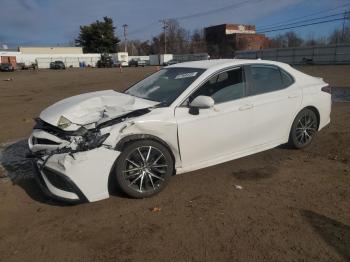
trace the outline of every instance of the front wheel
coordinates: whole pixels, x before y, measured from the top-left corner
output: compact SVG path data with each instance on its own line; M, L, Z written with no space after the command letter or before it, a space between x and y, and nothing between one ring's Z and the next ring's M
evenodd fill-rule
M318 126L318 120L316 115L315 112L309 109L303 109L296 117L293 123L290 133L289 140L288 144L292 147L299 149L303 148L307 146L311 143L317 132Z
M171 155L168 149L160 143L152 140L142 140L129 143L118 157L115 173L118 186L128 195L135 198L144 198L152 196L160 192L167 184L174 170L174 163Z

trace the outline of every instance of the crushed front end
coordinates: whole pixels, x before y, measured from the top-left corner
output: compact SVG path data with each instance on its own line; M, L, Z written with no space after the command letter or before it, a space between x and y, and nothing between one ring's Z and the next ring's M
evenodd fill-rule
M108 183L109 175L115 161L120 153L112 148L111 146L104 143L110 135L108 132L104 133L102 128L97 128L87 129L83 126L75 131L65 131L60 128L47 123L40 119L37 119L33 132L28 140L30 152L29 157L33 158L33 162L36 172L36 178L41 188L47 195L60 200L72 202L96 201L109 197L108 188Z

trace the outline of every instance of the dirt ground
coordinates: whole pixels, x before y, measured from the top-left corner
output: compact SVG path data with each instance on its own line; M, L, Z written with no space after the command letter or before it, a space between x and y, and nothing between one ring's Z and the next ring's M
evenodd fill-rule
M124 69L123 74L116 69L70 69L63 71L40 70L35 72L27 71L0 74L0 156L7 171L0 169L0 203L0 261L307 261L350 261L350 103L333 103L332 123L319 133L313 144L306 149L298 151L280 147L265 152L190 173L173 177L165 190L158 195L148 199L134 200L119 194L99 202L70 206L55 202L42 195L33 180L30 168L23 158L26 137L30 134L33 124L32 118L37 116L42 109L56 101L72 95L95 90L112 89L123 90L130 84L155 71L154 67ZM299 68L310 74L322 77L333 86L350 87L350 66L311 66ZM3 177L7 172L9 177Z

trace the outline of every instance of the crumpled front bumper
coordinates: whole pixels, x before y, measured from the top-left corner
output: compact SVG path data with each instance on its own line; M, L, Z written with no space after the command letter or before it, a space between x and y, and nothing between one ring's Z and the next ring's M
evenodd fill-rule
M65 201L72 202L82 202L87 201L91 202L101 200L109 197L108 186L109 176L114 163L121 152L102 147L91 150L72 154L66 153L53 155L48 159L43 167L45 157L34 161L36 172L36 179L44 193L54 198Z

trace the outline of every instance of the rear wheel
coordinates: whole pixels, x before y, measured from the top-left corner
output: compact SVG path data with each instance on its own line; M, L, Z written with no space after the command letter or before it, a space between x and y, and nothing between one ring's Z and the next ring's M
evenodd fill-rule
M167 148L160 143L152 140L139 140L131 143L127 145L117 160L116 171L116 178L118 186L128 195L135 198L142 198L149 197L158 193L166 186L173 172L174 166L173 160Z
M293 123L292 128L290 132L289 140L288 144L293 147L299 149L303 148L307 146L311 143L317 132L318 126L318 120L316 115L315 112L310 109L303 109L296 117Z

